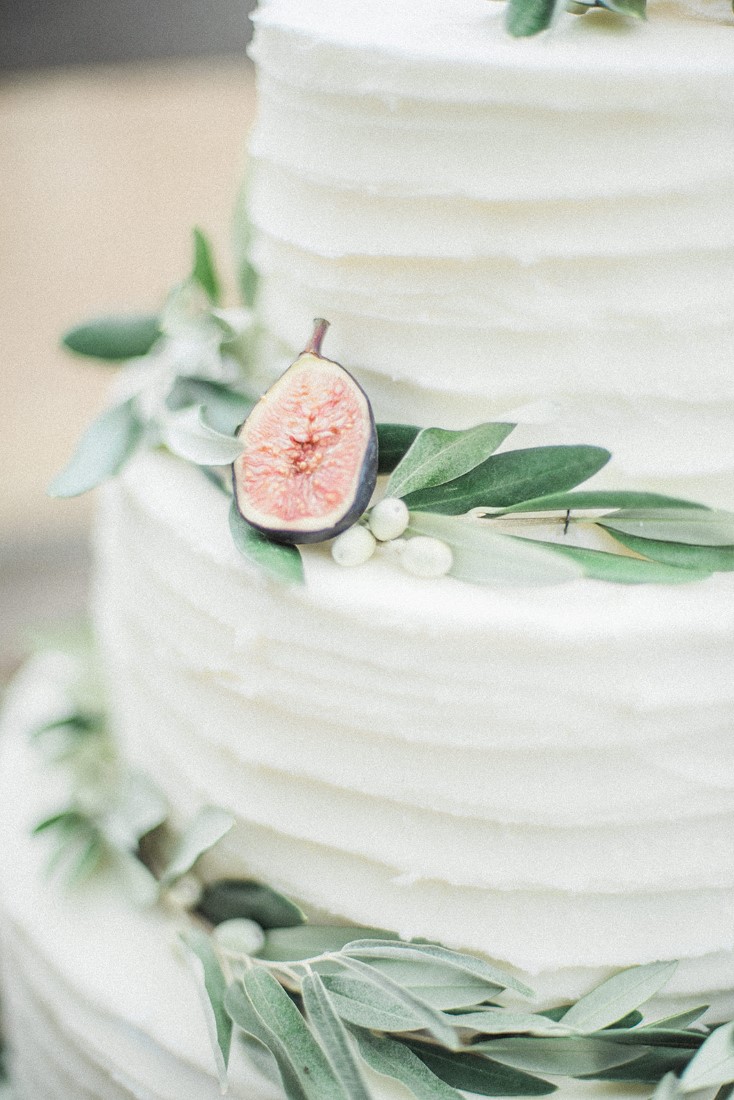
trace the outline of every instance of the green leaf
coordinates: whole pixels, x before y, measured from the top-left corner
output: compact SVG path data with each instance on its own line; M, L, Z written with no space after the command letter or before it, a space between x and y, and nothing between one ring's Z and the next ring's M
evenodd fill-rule
M451 971L441 964L428 961L420 963L386 959L369 959L370 965L411 991L423 1001L435 1008L446 1009L462 1009L476 1006L486 1001L492 988L479 978L456 971Z
M426 535L446 542L452 548L453 560L450 575L471 584L504 585L535 585L539 586L565 583L583 576L584 571L580 566L548 552L547 544L506 536L498 533L482 522L463 516L454 517L428 513L411 512L408 534Z
M48 489L49 496L67 498L77 496L95 487L108 478L118 473L134 451L142 435L143 426L135 410L135 397L106 410L90 424L82 436L68 465L54 479Z
M200 857L222 839L235 823L235 819L231 814L217 807L206 806L201 808L180 836L167 867L161 877L162 886L169 885L192 869Z
M350 1100L371 1100L370 1094L366 1086L346 1030L331 1004L328 993L317 973L309 973L302 979L301 990L306 1017L329 1060L334 1071L341 1082Z
M232 879L225 879L210 883L204 889L197 911L214 925L233 919L245 918L256 921L264 930L301 926L305 921L305 916L297 905L270 887L257 882Z
M653 1095L652 1100L679 1100L683 1094L680 1091L678 1079L674 1073L667 1073L659 1082Z
M408 451L421 430L418 426L396 423L380 423L376 426L378 441L378 474L387 474L392 472Z
M228 1064L231 1045L232 1029L232 1021L225 1007L227 984L218 959L213 949L210 937L196 929L191 928L181 935L182 941L191 953L192 961L199 983L202 1004L215 1058L218 1076L223 1089L226 1085Z
M598 1032L597 1036L624 1045L647 1046L651 1047L662 1046L686 1048L694 1050L701 1046L707 1036L703 1033L673 1028L649 1027L625 1029L612 1028Z
M410 510L437 512L449 515L460 515L476 507L507 508L521 501L566 491L591 477L608 462L611 453L601 448L583 445L539 447L505 452L491 456L472 470L449 482L407 494L404 499Z
M512 431L515 425L507 423L484 423L464 431L450 431L438 428L428 428L421 431L407 453L394 471L386 488L385 495L389 497L404 497L414 491L443 484L453 480L475 468L487 459Z
M92 829L76 851L72 853L66 867L66 877L70 886L77 885L89 879L101 865L105 856L105 848L103 839L98 830Z
M598 6L621 15L642 20L646 19L646 0L595 0Z
M169 414L160 426L162 441L171 452L195 464L219 466L229 465L242 453L242 443L238 438L216 431L205 422L206 408L193 406Z
M325 953L340 951L346 943L352 942L357 937L364 939L370 937L382 940L390 936L385 930L354 926L324 925L309 924L290 929L274 930L268 932L264 949L260 952L259 957L269 961L296 961L313 958Z
M681 1076L680 1087L684 1093L694 1092L700 1089L725 1085L734 1082L734 1020L713 1031L695 1055Z
M257 272L250 260L250 256L252 241L252 227L249 215L249 188L245 180L239 190L236 199L233 223L234 250L238 284L242 299L249 308L253 308L256 300L259 277Z
M423 1025L423 1015L419 1009L381 988L376 987L374 983L348 974L324 974L323 981L332 998L334 1006L340 1017L352 1024L372 1030L401 1033L420 1029Z
M192 406L205 406L207 424L218 431L232 435L244 421L255 403L253 398L234 390L225 384L194 377L180 376L175 381L166 399L166 406L173 411Z
M471 1050L481 1051L491 1058L514 1068L532 1072L571 1077L594 1074L631 1061L639 1055L639 1051L630 1051L617 1044L583 1036L543 1038L520 1036L475 1044Z
M548 28L553 20L557 5L557 0L509 0L505 15L507 32L514 37L526 37L534 35Z
M599 518L596 522L613 531L649 539L689 544L694 546L725 547L731 550L734 545L734 514L721 511L688 508L678 509L624 509Z
M265 572L273 579L290 584L303 584L305 580L301 555L297 547L274 542L255 529L242 517L233 500L229 514L229 524L234 543L240 553L250 562Z
M536 1036L568 1035L570 1030L561 1023L555 1022L540 1014L516 1012L505 1009L487 1008L476 1011L454 1015L456 1026L484 1035L524 1034Z
M295 1004L275 979L267 972L259 968L245 973L242 988L256 1016L261 1033L254 1036L263 1040L277 1061L288 1095L305 1097L309 1100L349 1100L348 1096ZM246 1029L247 1016L241 1023L237 1013L238 1000L233 986L228 996L227 1006L235 1022ZM289 1087L297 1086L298 1091L289 1092Z
M469 1053L456 1053L413 1043L409 1043L410 1048L431 1071L442 1080L456 1089L463 1090L483 1096L498 1096L502 1097L546 1095L556 1092L556 1086L540 1078L506 1066L482 1056Z
M30 737L34 739L42 736L47 733L61 731L75 735L99 734L104 728L104 717L100 714L95 713L73 712L55 719L45 722L31 731Z
M506 989L511 989L525 997L533 997L533 991L508 972L492 965L479 958L433 944L406 943L399 941L377 941L368 939L351 941L343 949L343 954L366 961L379 960L395 960L425 964L427 960L434 966L441 965L452 975L457 972L475 977L486 983L489 992Z
M116 847L126 851L134 851L143 837L163 823L168 815L168 807L165 798L156 786L145 775L132 771L123 778L104 819L104 828L105 838Z
M667 1028L686 1029L699 1020L709 1009L710 1005L703 1005L691 1009L650 1023L643 1026L640 1030Z
M650 1050L642 1056L624 1064L590 1075L588 1079L604 1081L629 1082L656 1084L668 1072L679 1074L683 1072L691 1057L691 1049L658 1047Z
M609 1027L630 1012L646 1002L660 990L671 978L677 966L676 962L658 962L627 969L617 973L577 1001L563 1017L563 1024L583 1032L595 1032Z
M710 570L699 570L688 568L682 568L660 562L647 561L629 556L548 542L538 542L533 545L539 545L578 564L581 568L585 577L623 584L641 584L645 583L668 584L688 583L710 576ZM526 542L531 540L516 540Z
M63 346L79 355L112 362L118 362L146 355L161 335L158 316L153 314L123 315L110 315L100 316L74 327L65 333L62 339Z
M192 278L202 287L210 301L215 305L219 303L221 295L220 282L215 268L211 246L201 229L196 226L193 230L194 256Z
M457 1037L446 1016L379 971L358 959L341 954L338 957L339 964L386 995L390 1003L400 1002L407 1009L415 1012L420 1022L419 1026L430 1034L443 1046L453 1050L459 1045Z
M551 494L522 502L488 516L490 518L513 513L570 511L622 508L696 509L707 510L702 505L679 498L669 497L662 494L622 490L578 490L569 492Z
M360 1030L355 1033L362 1059L377 1073L400 1082L407 1087L417 1100L462 1100L461 1095L453 1088L438 1077L404 1044L385 1037L375 1035L367 1031Z
M68 833L86 825L86 819L81 812L73 808L70 808L47 817L36 824L32 830L32 835L39 835L44 832L57 829L64 833Z

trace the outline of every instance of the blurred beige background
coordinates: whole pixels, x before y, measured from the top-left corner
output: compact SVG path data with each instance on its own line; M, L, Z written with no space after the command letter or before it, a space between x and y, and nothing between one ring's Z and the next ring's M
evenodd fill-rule
M110 376L108 368L66 355L59 349L59 336L68 326L92 314L118 309L152 309L189 267L191 225L200 224L214 241L225 277L231 276L229 230L237 183L244 171L246 137L253 118L254 98L251 68L242 56L190 60L163 60L11 72L0 80L0 356L2 373L0 455L0 678L17 662L28 628L65 619L82 609L88 565L87 536L94 495L69 502L47 499L44 487L69 456L82 429L102 405Z

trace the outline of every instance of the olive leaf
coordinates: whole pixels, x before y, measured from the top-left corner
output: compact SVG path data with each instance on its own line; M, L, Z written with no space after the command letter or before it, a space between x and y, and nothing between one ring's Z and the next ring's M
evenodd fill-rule
M323 975L323 982L330 994L335 1008L341 1018L354 1025L378 1031L399 1033L421 1029L423 1025L423 1013L413 1005L375 985L372 981L344 973Z
M205 422L206 408L193 406L169 414L160 426L162 440L171 452L197 465L229 465L241 454L242 444L238 438L215 430Z
M596 0L597 5L610 11L621 15L643 20L646 18L646 0Z
M689 1028L701 1018L709 1009L710 1005L703 1005L666 1017L643 1026L642 1030L664 1028L677 1028L684 1029Z
M257 271L251 262L250 257L252 242L252 227L249 214L249 188L246 180L240 187L236 198L234 216L234 232L233 236L237 277L241 298L249 308L253 308L256 300L259 277Z
M524 1013L497 1007L489 1007L479 1010L455 1015L456 1026L482 1035L491 1035L522 1034L540 1037L555 1036L566 1036L572 1033L572 1029L567 1028L563 1023L554 1021L541 1014Z
M197 976L202 1005L215 1058L217 1072L223 1091L226 1087L228 1062L230 1053L232 1033L232 1021L225 1007L227 983L210 939L206 934L196 929L191 928L182 933L181 940L190 953L192 966Z
M585 577L623 584L641 584L646 583L669 584L689 583L711 575L711 569L682 568L676 565L642 559L614 553L564 545L559 543L543 542L537 541L532 544L546 549L577 564ZM526 543L530 540L517 540Z
M444 484L409 493L403 498L410 510L437 512L449 515L458 515L477 507L491 507L506 508L521 501L568 490L588 479L605 465L611 456L606 449L585 445L539 447L510 451L493 455L465 474Z
M538 1077L491 1060L484 1056L470 1053L449 1051L410 1042L409 1047L436 1076L454 1088L483 1096L528 1096L547 1095L556 1091L556 1086Z
M442 966L452 975L457 972L480 979L486 986L489 993L509 988L524 997L532 997L533 991L513 975L494 966L475 956L469 955L434 944L408 943L400 941L377 941L369 939L352 941L344 946L342 954L365 961L384 960L394 960L404 963L416 963L423 966L428 961L433 967Z
M421 429L417 426L397 423L378 423L376 427L378 442L378 474L390 474L407 453Z
M192 278L202 287L212 304L218 304L221 296L220 282L215 268L212 249L210 243L201 229L196 226L193 230L194 257L192 273Z
M489 1057L511 1067L532 1072L573 1077L594 1074L629 1062L639 1056L639 1050L630 1050L613 1043L586 1036L553 1037L544 1039L527 1036L515 1036L477 1043L472 1046L472 1050L484 1053Z
M205 886L197 911L214 925L233 919L244 918L256 921L264 930L300 926L306 921L302 910L286 897L264 884L252 881L226 879L213 882Z
M669 1072L659 1081L651 1100L679 1100L683 1095L679 1087L679 1083L678 1079L674 1073Z
M49 495L53 497L70 498L84 493L120 471L139 443L143 433L143 425L136 411L135 398L131 398L106 410L90 424L82 436L69 463L54 479L48 489Z
M615 530L611 532L616 540L628 549L662 564L704 573L730 571L734 570L734 546L702 546L651 539L623 533Z
M493 513L484 518L490 519L509 514L532 512L574 511L619 508L645 509L654 508L696 509L706 511L704 506L687 500L649 492L629 490L583 490L555 493L521 502Z
M301 984L301 993L307 1018L334 1071L350 1100L371 1100L345 1027L331 1004L328 993L317 973L311 972L304 977Z
M166 399L166 405L173 412L193 405L206 407L206 422L208 426L228 435L233 434L242 423L254 405L254 399L222 383L196 377L179 376L175 381Z
M384 930L355 926L323 925L307 924L300 927L268 931L264 948L259 954L260 958L270 961L295 961L313 958L326 952L338 952L345 944L353 941L356 935L363 939L370 937L382 940L388 937L389 933Z
M691 1060L682 1075L680 1082L680 1090L685 1093L694 1092L700 1089L725 1085L734 1082L734 1020L713 1031Z
M456 1090L436 1076L420 1058L406 1045L384 1036L379 1036L367 1031L359 1029L354 1032L362 1058L377 1073L395 1080L406 1086L417 1100L462 1100L461 1096Z
M558 6L558 0L509 0L505 14L507 32L514 37L526 37L534 35L548 28L552 22Z
M407 533L440 539L451 547L453 559L450 575L472 584L541 586L565 583L583 576L584 571L581 565L549 552L548 547L555 545L511 537L497 533L489 526L465 517L444 516L430 513L412 512Z
M387 497L404 497L414 491L442 484L455 479L473 469L488 458L512 431L516 425L507 423L484 423L464 431L453 431L437 428L428 428L421 431L406 454L392 473L385 492Z
M680 509L663 509L627 509L617 511L596 520L599 524L612 531L639 537L698 546L719 547L734 547L734 514L721 511L688 508Z
M235 818L229 813L215 806L204 806L198 812L179 837L169 862L161 876L161 884L166 887L191 870L200 857L222 839L235 824Z
M251 526L240 514L234 501L230 506L229 519L230 530L236 547L243 556L274 579L289 584L302 584L305 580L301 555L297 547L274 542Z
M70 329L62 337L62 345L76 354L114 363L146 355L161 335L158 316L154 314L139 314L135 315L107 315L93 318Z
M563 1024L583 1032L592 1032L607 1028L650 999L670 980L678 965L674 962L657 962L623 970L607 980L577 1001L563 1016Z
M164 797L156 786L143 773L131 772L125 776L105 815L103 827L106 839L116 847L124 851L134 851L141 839L164 822L168 815L168 806Z

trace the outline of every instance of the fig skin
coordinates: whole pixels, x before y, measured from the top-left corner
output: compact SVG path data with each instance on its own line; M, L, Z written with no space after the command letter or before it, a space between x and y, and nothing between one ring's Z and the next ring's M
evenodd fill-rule
M313 336L302 353L265 393L236 433L244 442L243 452L232 465L234 499L239 513L247 523L273 541L292 545L322 542L333 538L354 524L367 509L376 486L378 462L377 432L370 402L361 386L340 364L321 356L321 343L330 323L316 318ZM323 423L313 419L306 402L299 411L290 433L280 448L269 445L262 429L272 405L277 415L279 404L287 409L289 400L299 403L298 384L308 380L310 370L312 384L327 379L325 411L314 406L314 414L322 412ZM315 515L303 512L290 519L278 515L278 502L282 512L294 504L288 496L288 482L303 475L302 483L294 485L293 498L304 492L324 502ZM333 448L346 443L346 464L344 452L333 461ZM261 480L253 480L252 469L257 465L264 467ZM265 508L254 501L254 493L265 497ZM287 431L276 415L274 431ZM330 504L323 494L334 498L338 491L344 494ZM328 487L329 473L338 485ZM317 484L322 463L321 481Z

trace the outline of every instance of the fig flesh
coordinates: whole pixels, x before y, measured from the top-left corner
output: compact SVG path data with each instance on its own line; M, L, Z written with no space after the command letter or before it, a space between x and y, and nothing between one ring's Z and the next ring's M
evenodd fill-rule
M244 448L233 464L234 497L240 514L252 526L273 540L289 544L319 542L332 538L356 522L368 506L377 480L377 433L369 399L354 378L342 366L321 356L321 344L329 323L318 318L311 341L298 358L261 398L237 432Z

